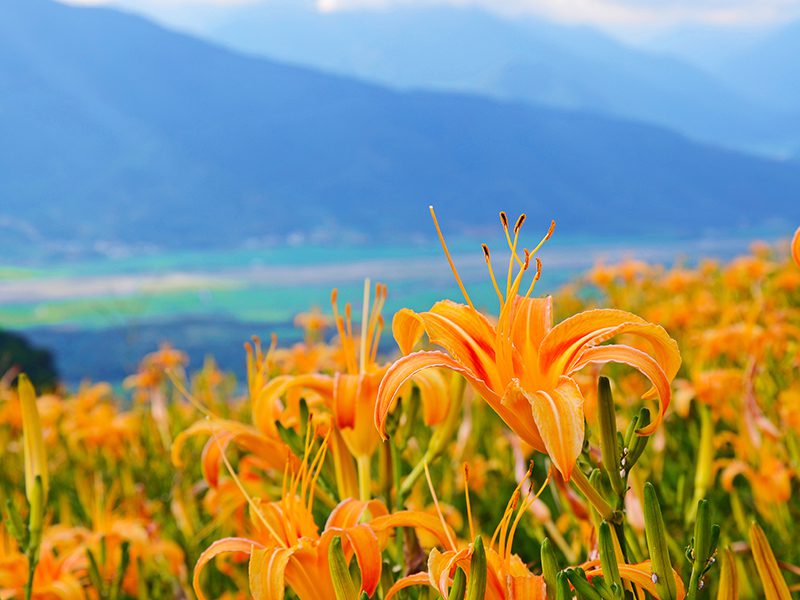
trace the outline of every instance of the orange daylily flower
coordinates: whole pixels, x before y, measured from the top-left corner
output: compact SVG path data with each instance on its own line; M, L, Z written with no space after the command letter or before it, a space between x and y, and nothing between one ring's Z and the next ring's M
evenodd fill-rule
M207 563L220 554L233 553L249 555L250 595L257 600L283 600L287 586L302 600L328 600L335 596L328 560L328 547L335 537L342 537L345 558L348 562L354 554L361 573L360 591L372 596L378 586L382 568L381 553L388 540L388 531L398 527L420 527L437 535L441 541L452 538L450 530L445 530L433 515L406 511L391 514L380 500L345 499L331 511L321 534L313 516L313 505L316 483L325 460L327 436L312 457L312 445L316 433L309 430L304 458L299 468L285 484L282 499L274 502L262 502L246 497L251 509L252 537L232 537L216 541L202 553L196 564L193 585L199 600L205 600L200 583L200 574Z
M519 556L514 554L504 558L494 549L486 547L487 571L487 585L484 600L544 600L546 596L543 576L533 574ZM473 547L471 543L469 546L460 550L447 550L443 552L433 549L429 555L426 572L417 573L400 579L388 591L384 600L391 600L400 590L414 586L430 586L437 590L442 597L447 598L456 569L461 568L469 576Z
M767 518L776 516L775 507L784 506L792 496L792 481L794 473L777 454L774 448L769 445L764 445L757 449L752 449L745 455L748 460L753 460L753 453L756 457L757 466L753 466L744 460L740 459L722 459L716 462L718 466L724 466L721 475L721 484L728 493L733 493L735 479L741 474L749 483L753 493L757 510Z
M192 437L200 435L210 436L203 449L201 465L204 478L213 489L219 485L219 474L222 456L231 442L249 452L254 465L262 468L280 471L284 468L287 460L291 460L293 456L285 444L279 439L271 438L255 428L232 420L216 419L206 419L195 423L178 435L172 445L171 456L173 465L179 468L184 466L181 454L186 442Z
M528 482L532 472L532 465L524 475L512 495L490 541L484 548L487 564L487 584L484 599L489 600L545 600L544 578L531 572L520 557L512 552L513 539L522 518L534 505L550 481L550 473L535 494ZM448 598L456 570L460 567L469 577L472 555L475 549L472 542L458 550L453 539L448 537L444 552L433 548L429 554L427 572L417 573L401 578L388 590L385 600L389 600L402 589L414 586L432 586L444 598ZM465 464L465 497L471 538L475 538L469 491L469 471ZM436 508L440 511L439 503L429 477L428 483ZM439 511L439 519L444 524L444 516Z
M387 287L382 284L376 284L373 297L368 279L365 283L360 333L357 337L354 327L351 304L346 304L342 313L338 306L338 291L334 289L331 296L334 320L338 332L344 360L343 369L331 375L318 373L291 375L281 375L270 380L251 366L248 370L255 373L251 378L251 397L255 398L253 407L254 419L258 427L265 431L273 429L280 399L294 392L308 399L309 392L320 400L330 410L334 422L351 454L363 461L371 457L381 440L373 420L378 387L388 367L377 362L377 352L383 328L382 312L387 296ZM424 417L427 425L438 424L446 415L450 400L449 389L445 378L439 373L431 372L414 379L421 391ZM261 361L249 359L249 363L257 364Z
M654 387L645 396L657 395L660 407L651 424L639 431L639 435L649 435L658 427L670 400L670 384L678 370L681 361L677 345L664 329L628 312L608 309L585 311L552 326L552 298L531 298L541 267L537 258L537 271L526 293L519 294L523 277L529 269L532 256L551 235L553 226L532 253L523 249L524 259L518 255L519 232L525 216L520 217L513 229L512 239L505 214L501 216L511 254L504 294L495 279L488 247L483 247L492 282L500 302L500 317L494 322L475 308L458 275L431 208L444 251L466 300L466 305L447 300L436 303L428 312L419 313L404 308L395 315L392 326L394 335L405 356L391 366L381 382L374 416L377 427L384 437L386 420L395 398L408 380L428 368L445 368L461 373L513 431L534 448L549 455L566 480L570 477L584 440L583 395L572 375L588 365L615 362L633 366L649 378ZM446 351L422 351L409 354L424 332L430 341ZM638 338L644 343L642 347L626 344L602 344L622 334Z

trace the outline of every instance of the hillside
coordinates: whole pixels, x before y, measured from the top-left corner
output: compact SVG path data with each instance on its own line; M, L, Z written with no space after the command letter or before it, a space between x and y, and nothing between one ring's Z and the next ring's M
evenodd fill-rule
M69 7L44 0L5 0L0 6L0 212L3 244L19 249L30 243L95 246L100 242L170 246L233 246L257 237L323 229L400 237L429 229L424 206L435 201L452 227L483 226L502 207L512 212L525 210L544 222L553 216L566 231L594 233L612 227L615 232L693 231L751 225L779 218L794 223L799 219L800 165L764 160L700 145L662 129L581 113L541 108L452 93L402 92L232 52L164 29L138 17L106 9Z
M570 26L532 17L508 20L468 6L409 6L383 10L350 10L320 13L308 2L296 1L288 5L269 1L227 8L228 18L218 17L219 24L207 27L206 36L237 49L398 87L474 92L499 98L545 104L551 107L577 109L662 125L699 140L732 147L779 153L790 143L800 139L800 128L792 128L784 113L752 100L746 89L738 89L685 61L627 46L587 26Z
M798 73L797 58L800 54L800 18L778 28L750 47L739 52L727 60L721 69L724 76L741 89L748 86L758 94L761 99L785 110L791 111L798 117L796 122L800 123L800 77Z

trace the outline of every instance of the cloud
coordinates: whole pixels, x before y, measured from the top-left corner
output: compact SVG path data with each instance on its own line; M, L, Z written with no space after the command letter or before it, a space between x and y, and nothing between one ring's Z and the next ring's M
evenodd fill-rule
M239 6L258 3L262 0L138 0L135 2L128 2L124 0L57 0L66 4L88 6L117 5L128 6L132 8L151 9L183 7L202 6L222 7L231 6Z
M476 6L509 15L535 14L570 23L590 23L600 25L639 25L664 26L685 23L704 23L716 25L741 25L784 21L800 16L800 0L318 0L318 8L325 12L361 8L387 8L404 5L445 4L464 6Z
M386 9L401 6L445 5L478 7L511 17L528 14L538 15L568 23L584 23L602 26L640 26L661 27L685 23L703 23L713 25L753 25L780 22L800 17L800 0L315 0L317 8L324 12L357 9ZM198 8L215 9L268 2L273 0L60 0L69 4L97 5L110 4L157 14L161 11Z

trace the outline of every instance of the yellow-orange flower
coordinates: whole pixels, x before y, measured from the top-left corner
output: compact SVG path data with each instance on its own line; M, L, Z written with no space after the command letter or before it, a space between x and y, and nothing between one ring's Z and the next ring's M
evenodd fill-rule
M537 272L524 296L518 293L534 253L550 236L552 228L532 253L523 249L524 258L518 254L519 231L525 218L521 216L514 227L512 240L505 214L501 216L511 254L504 294L495 278L488 248L483 247L491 278L500 302L500 316L495 323L475 308L458 275L431 209L447 258L467 302L466 306L447 300L436 303L428 312L419 313L403 308L393 319L393 332L405 356L392 365L381 382L374 416L377 427L384 436L386 419L396 397L405 383L421 371L436 367L450 369L462 374L497 413L523 440L550 457L565 479L569 478L584 441L583 396L572 375L589 364L615 362L629 364L645 374L654 386L647 395L658 396L660 407L651 424L639 431L641 435L651 434L657 428L670 401L670 384L680 366L680 357L676 343L664 329L630 313L618 310L589 310L569 318L554 327L552 323L552 298L531 298L534 285L540 274L540 264L537 258ZM446 351L422 351L409 354L424 332L430 341ZM634 336L645 343L642 348L627 344L602 344L622 334Z
M327 437L312 457L311 449L316 432L309 432L306 442L305 455L298 470L285 484L282 499L272 502L261 502L248 497L251 509L252 533L249 537L234 537L218 540L203 552L196 564L193 585L199 600L205 600L199 577L206 564L220 554L233 553L249 555L249 577L251 597L257 600L282 600L287 586L302 600L328 600L335 597L328 559L328 548L334 537L341 537L347 562L355 555L361 574L361 591L372 597L378 585L382 571L381 553L388 540L388 531L398 527L420 527L435 534L443 541L453 537L433 515L408 511L391 514L380 500L345 499L332 510L321 533L313 518L313 505L316 483L325 460Z

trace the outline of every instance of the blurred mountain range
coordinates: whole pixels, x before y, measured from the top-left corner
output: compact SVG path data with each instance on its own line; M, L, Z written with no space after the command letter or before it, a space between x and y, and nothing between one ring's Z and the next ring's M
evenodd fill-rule
M778 147L794 133L791 111L767 107L679 61L633 52L590 31L515 27L471 11L458 12L460 21L449 29L444 21L411 27L413 12L377 13L362 25L364 38L354 33L351 15L336 16L334 26L309 18L320 30L296 28L254 15L218 31L242 45L268 39L276 60L232 50L113 9L72 7L45 0L2 0L0 10L0 230L3 247L24 248L28 245L147 244L162 246L232 246L267 235L306 232L404 237L429 228L424 207L434 201L453 228L482 227L501 208L529 213L544 224L556 217L562 229L580 234L690 232L800 221L800 161L755 156L720 146ZM523 58L499 68L512 49ZM325 57L337 63L294 66Z
M576 109L663 125L697 139L720 145L779 156L800 155L800 85L792 56L800 56L800 22L765 37L754 35L750 43L716 40L703 47L697 42L714 39L707 28L696 34L697 62L631 47L587 26L571 26L531 17L505 19L475 8L450 6L400 7L390 10L351 10L320 13L311 1L263 2L230 9L204 26L203 35L237 49L397 87L464 91L561 108ZM701 60L713 46L732 49L718 57L718 68L712 69Z

